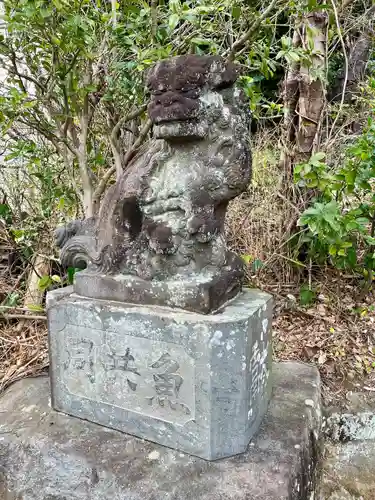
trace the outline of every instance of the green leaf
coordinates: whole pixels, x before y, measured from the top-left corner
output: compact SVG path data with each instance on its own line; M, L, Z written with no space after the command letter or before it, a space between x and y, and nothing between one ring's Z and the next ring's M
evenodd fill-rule
M176 13L174 13L170 15L168 22L168 24L170 31L173 31L176 27L180 20L180 18L178 14Z
M13 307L19 304L20 294L16 292L13 292L7 296L4 302L4 305L9 307Z
M17 151L18 152L11 153L6 156L5 156L4 160L6 161L10 161L11 160L19 157L19 152Z
M251 255L243 255L241 256L245 263L248 264L253 260L253 256Z
M347 250L346 261L349 266L354 269L357 264L357 254L355 249L354 248L350 248Z
M50 276L49 275L45 275L40 278L38 282L38 286L39 290L44 291L48 288L53 282Z
M32 100L24 102L23 107L29 109L29 108L33 108L37 105L37 101L35 100Z
M312 155L310 159L310 163L317 162L321 162L326 156L327 155L323 152L318 152L313 155Z
M302 306L306 306L312 304L314 301L316 297L316 292L310 289L308 285L302 285L301 289L300 290L300 303Z
M319 184L317 179L314 179L307 182L307 187L312 188L314 188L318 186Z
M52 12L50 9L43 7L40 9L40 13L43 18L47 18L51 16Z
M32 311L39 312L44 312L44 308L41 306L40 305L28 304L27 306L27 310L28 309Z
M294 51L290 50L286 55L287 60L288 58L293 62L298 62L300 61L300 57L298 53Z
M353 185L354 185L356 179L357 173L355 170L348 170L346 171L345 172L345 179L348 184Z
M79 269L71 267L68 267L67 272L68 283L71 284L75 283L74 282L74 277L77 271L79 271Z
M195 37L191 39L191 43L195 45L209 45L213 42L212 41L207 39L196 37Z
M58 204L58 208L61 212L64 209L65 205L65 198L63 197L61 197Z
M14 239L16 243L18 243L25 239L25 234L24 230L18 229L13 229L12 234L13 232Z
M363 226L367 226L369 223L370 222L368 218L364 217L359 217L356 219L356 223L359 225Z
M294 168L294 172L295 174L299 174L302 170L304 166L304 164L297 164Z
M61 40L58 38L54 36L51 36L51 39L53 43L59 46L61 44Z
M337 253L337 249L335 245L331 245L329 248L329 254L333 256L335 256Z
M259 259L255 259L252 264L252 268L253 272L257 272L264 267L264 263Z
M52 275L51 277L52 281L57 283L61 283L61 277L57 275Z
M240 18L241 14L241 8L238 6L234 6L232 9L232 17L237 20Z
M355 230L358 229L358 225L357 222L353 221L351 221L346 224L346 230L349 231Z
M172 12L176 13L181 9L181 5L180 0L169 0L169 7Z

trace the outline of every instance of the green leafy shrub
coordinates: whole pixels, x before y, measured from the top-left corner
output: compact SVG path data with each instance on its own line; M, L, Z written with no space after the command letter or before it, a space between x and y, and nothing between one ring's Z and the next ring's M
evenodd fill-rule
M311 204L300 216L299 225L305 228L299 243L307 245L309 258L318 263L329 260L331 264L340 269L348 269L360 272L371 280L375 266L375 194L374 190L375 180L375 99L370 101L372 112L362 133L346 150L344 165L331 169L324 161L325 157L324 153L318 153L311 157L308 163L297 166L295 170L295 181L301 188L312 190L315 195ZM375 96L375 79L371 79L367 88Z

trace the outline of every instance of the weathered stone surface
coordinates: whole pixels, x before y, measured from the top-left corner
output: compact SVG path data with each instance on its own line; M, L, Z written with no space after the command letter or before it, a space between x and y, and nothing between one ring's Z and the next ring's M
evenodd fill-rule
M149 72L147 81L151 96L149 115L154 125L153 139L145 144L114 185L109 188L101 205L98 218L85 221L75 221L57 231L57 243L61 248L62 263L79 267L85 262L89 273L96 273L99 286L95 290L109 290L112 294L102 298L112 299L114 286L108 287L106 281L100 282L103 275L112 275L114 284L118 279L134 284L133 276L137 278L136 290L115 299L134 303L171 305L170 286L162 282L178 281L183 299L180 307L199 312L212 312L240 291L244 274L243 261L226 248L224 225L228 203L247 189L251 179L251 159L249 143L250 114L240 89L233 86L238 76L238 68L232 63L218 56L187 55L160 61ZM212 296L214 300L206 300L204 309L200 306L199 293L192 293L192 283L204 282L205 294ZM93 291L89 281L77 276L80 295L92 297Z
M82 271L76 274L74 290L78 295L98 299L105 299L131 303L175 307L186 310L206 314L213 312L222 307L224 303L238 295L242 287L242 272L232 268L227 268L215 274L209 273L202 273L184 282L182 287L181 277L163 281L155 280L146 281L134 276L114 275L103 275Z
M245 451L267 408L270 392L272 297L258 290L245 290L218 313L209 315L191 313L181 310L88 299L72 295L61 298L61 291L50 293L48 297L48 312L53 405L55 409L177 449L208 459L215 459L240 453Z
M361 412L353 414L349 413L340 414L336 413L330 416L326 420L325 429L326 429L325 433L332 441L341 441L343 442L353 440L368 440L375 439L375 416L374 412L368 412Z
M326 417L323 425L324 433L327 438L323 471L323 478L321 492L321 500L373 500L375 496L375 397L372 391L361 392L361 390L347 392L345 401L341 403L341 411L336 408L325 409Z
M326 445L324 466L323 471L323 481L320 500L374 500L375 496L375 440L365 440L342 443L327 443Z
M321 408L320 403L320 382L317 370L310 366L294 363L274 364L273 371L274 381L273 396L259 432L245 453L235 457L209 462L112 430L52 411L49 402L49 382L47 378L31 379L15 383L0 399L0 500L259 500L312 500L315 483L320 446Z

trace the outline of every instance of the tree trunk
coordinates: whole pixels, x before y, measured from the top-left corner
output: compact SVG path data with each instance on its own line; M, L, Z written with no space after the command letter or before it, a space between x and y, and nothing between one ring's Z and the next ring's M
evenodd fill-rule
M312 39L312 48L311 67L302 66L300 70L298 113L298 128L296 140L296 152L295 159L296 163L307 162L319 141L318 133L320 126L320 122L325 103L325 97L326 93L324 80L326 75L326 60L327 16L321 12L316 12L307 14L303 32L305 41L308 45L308 32L310 31Z
M346 84L344 102L348 103L352 102L353 98L359 91L358 87L364 78L370 52L373 42L368 31L360 34L358 38L355 42L349 53L348 62L348 67L347 78L345 74L345 69L341 70L336 81L336 83L330 93L330 100L334 102L342 100L342 94L344 90L345 80Z
M285 177L290 180L293 175L293 152L297 130L297 116L296 112L299 96L299 71L300 67L299 63L293 61L290 65L286 74L283 89L284 119L281 139L282 143L281 154L281 167ZM301 38L299 32L299 26L300 22L298 22L294 30L292 45L293 49L298 49L301 45Z
M32 261L33 266L28 277L26 291L23 302L23 307L34 306L41 306L43 302L44 291L40 290L39 285L39 281L41 277L49 274L49 262L47 258L43 255L36 254Z
M308 65L305 61L293 62L287 71L283 88L284 110L284 118L282 134L283 150L281 164L287 179L292 179L293 175L294 165L308 160L319 142L319 135L320 123L325 103L325 83L326 57L327 15L321 11L308 13L296 23L293 39L293 48L309 48L309 54Z

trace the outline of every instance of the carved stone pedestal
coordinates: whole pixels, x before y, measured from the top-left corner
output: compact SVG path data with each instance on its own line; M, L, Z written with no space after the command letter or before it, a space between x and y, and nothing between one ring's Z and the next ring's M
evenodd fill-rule
M270 392L272 299L269 295L255 290L246 290L216 314L207 315L155 306L141 306L105 300L83 298L73 293L72 288L48 293L48 310L52 392L52 405L57 410L210 460L237 454L245 451L267 408Z

